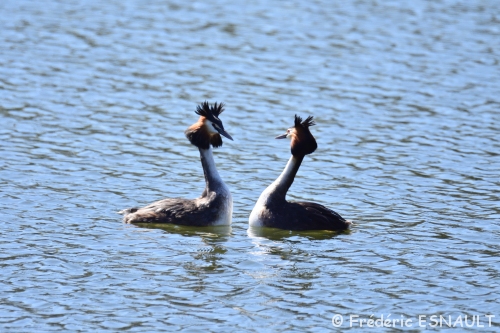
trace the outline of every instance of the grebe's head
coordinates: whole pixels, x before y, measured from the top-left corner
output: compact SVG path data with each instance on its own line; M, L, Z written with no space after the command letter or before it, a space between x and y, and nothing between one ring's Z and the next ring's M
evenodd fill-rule
M297 156L304 156L312 153L316 150L317 146L316 140L310 132L308 127L316 125L312 116L307 117L303 122L300 116L295 115L295 122L294 127L289 128L285 134L275 137L278 139L291 138L291 151L292 155Z
M199 105L198 105L195 113L201 116L196 123L192 125L185 131L185 135L193 145L203 149L209 149L210 144L214 147L219 147L223 145L221 135L222 135L231 140L233 140L231 136L225 131L222 122L219 118L219 116L224 110L224 104L222 103L218 104L217 102L212 106L206 101Z

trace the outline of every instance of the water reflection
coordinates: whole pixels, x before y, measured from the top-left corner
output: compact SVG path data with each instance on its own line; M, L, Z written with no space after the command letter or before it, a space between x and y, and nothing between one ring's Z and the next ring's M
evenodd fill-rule
M326 248L325 242L333 241L342 235L348 235L353 231L320 231L316 230L312 231L291 231L273 228L248 227L247 231L247 235L254 247L251 251L252 255L257 256L255 260L267 260L265 258L270 255L276 256L283 260L290 260L295 263L298 258L303 258L298 261L315 255L318 249ZM311 249L310 244L316 244Z
M161 224L147 223L138 223L131 226L137 228L137 232L146 232L149 230L161 230L165 232L167 237L171 235L186 237L193 239L197 243L186 253L191 256L192 260L185 260L182 264L185 271L189 273L189 279L192 284L191 277L197 277L196 281L201 282L196 288L204 288L205 283L201 283L203 279L203 274L220 271L224 268L219 262L228 251L225 244L231 236L232 232L231 226L221 226L197 227L178 225L166 223Z
M135 223L132 225L145 229L157 229L162 230L168 233L173 233L189 237L196 236L200 237L205 240L216 242L222 242L226 241L232 232L232 227L227 225L221 226L213 226L199 227L179 225L170 223Z
M334 238L340 235L348 235L352 233L352 230L338 231L322 230L300 231L293 231L274 228L252 227L247 228L247 235L253 240L261 238L265 238L270 240L279 241L283 241L292 239L296 237L302 237L311 240L325 240Z

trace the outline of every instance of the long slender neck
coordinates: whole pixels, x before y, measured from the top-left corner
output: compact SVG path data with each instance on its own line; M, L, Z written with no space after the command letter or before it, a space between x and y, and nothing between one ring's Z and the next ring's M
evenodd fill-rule
M281 199L285 200L286 194L291 186L303 160L305 156L294 156L292 155L287 164L285 168L281 174L268 188L270 192L269 195L274 199Z
M211 146L207 149L199 148L202 165L206 182L206 186L205 191L209 190L214 190L222 184L224 184L217 170L213 156Z

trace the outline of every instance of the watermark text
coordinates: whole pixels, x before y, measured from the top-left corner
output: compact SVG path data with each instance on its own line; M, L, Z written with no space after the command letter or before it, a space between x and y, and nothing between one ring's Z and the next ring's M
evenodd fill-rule
M492 326L495 315L489 314L477 314L469 315L465 314L455 315L419 315L415 318L406 317L403 315L394 315L389 314L385 315L371 315L366 317L354 314L346 315L335 314L332 318L332 323L334 327L372 327L376 328L385 327L390 328L403 327L408 328L412 327L427 328L445 327L452 328L483 328Z

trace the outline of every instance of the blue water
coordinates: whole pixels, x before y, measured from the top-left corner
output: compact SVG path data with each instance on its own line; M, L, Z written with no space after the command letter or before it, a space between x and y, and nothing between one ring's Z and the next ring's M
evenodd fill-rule
M142 332L315 332L336 331L331 318L338 313L344 319L341 329L359 330L359 323L349 328L349 315L412 319L412 326L385 328L389 330L447 330L442 325L432 329L430 315L481 317L484 332L500 332L499 280L500 268L500 140L500 7L496 1L364 1L214 2L4 0L0 2L0 252L0 327L2 332L114 332L119 331ZM196 120L195 106L203 100L225 102L227 106L222 118L226 129L235 139L214 152L218 170L232 191L235 206L231 228L141 227L123 224L116 211L167 197L195 198L201 194L204 182L197 149L187 142L182 131ZM317 126L311 128L320 147L306 158L288 195L291 199L316 201L329 207L356 223L347 233L248 230L248 216L262 190L278 176L290 155L288 142L273 139L292 125L294 114L315 116ZM418 325L419 315L426 315L424 327ZM485 315L495 315L490 328ZM478 330L478 326L455 331Z

